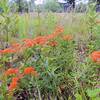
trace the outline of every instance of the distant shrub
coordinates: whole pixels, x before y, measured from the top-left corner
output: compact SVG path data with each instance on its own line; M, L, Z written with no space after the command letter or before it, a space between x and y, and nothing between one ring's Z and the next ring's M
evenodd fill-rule
M48 11L57 12L61 9L60 5L55 1L53 0L49 0L44 4L46 5L44 5L46 10Z

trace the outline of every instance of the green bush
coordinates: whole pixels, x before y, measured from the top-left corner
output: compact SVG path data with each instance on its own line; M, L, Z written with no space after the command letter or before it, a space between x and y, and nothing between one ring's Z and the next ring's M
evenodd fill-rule
M52 0L47 0L49 1L46 1L45 5L44 5L46 10L49 11L55 12L59 12L61 8L60 6L56 1Z

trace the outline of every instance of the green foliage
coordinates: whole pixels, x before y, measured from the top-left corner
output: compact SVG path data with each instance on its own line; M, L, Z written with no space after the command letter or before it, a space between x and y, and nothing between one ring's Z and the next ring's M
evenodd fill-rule
M98 88L92 90L90 89L87 90L87 95L93 99L94 98L96 100L95 98L97 98L99 94L100 93L100 89ZM97 99L97 100L98 100L99 99Z
M88 7L87 4L85 4L81 3L77 5L75 9L76 12L82 12L80 13L85 12L86 12Z
M9 13L9 11L8 0L2 0L4 1L0 1L0 7L3 9L4 13Z
M46 10L48 11L57 12L61 9L60 6L56 1L57 0L53 1L55 0L49 0L47 1L46 1L45 5L44 5Z
M6 42L10 41L10 38L15 36L17 31L18 31L17 28L17 20L18 22L17 15L15 14L11 14L10 11L10 7L6 4L8 4L8 1L6 0L3 1L2 2L1 0L0 5L3 10L3 11L0 15L0 31L1 29L0 36L1 40L5 41Z
M82 100L82 96L81 95L77 93L75 96L76 98L76 100Z
M11 100L13 99L8 99L8 92L7 88L8 88L7 84L11 81L11 77L5 78L2 74L10 67L18 67L18 68L21 74L25 68L29 66L34 66L35 70L40 74L36 77L35 77L31 75L27 75L21 78L18 85L19 86L14 93L18 93L19 94L26 90L32 95L28 95L28 99L33 99L33 95L36 90L36 93L35 95L37 100L42 100L40 99L44 97L47 100L51 97L51 100L55 100L59 97L59 100L67 99L72 100L72 98L76 98L76 100L85 100L89 97L94 100L100 100L98 99L99 97L100 89L95 88L99 83L99 67L100 65L91 61L90 56L92 52L100 49L100 45L99 47L100 42L99 35L100 37L99 31L100 33L99 27L96 23L97 18L97 14L94 9L94 5L90 6L89 11L87 14L78 14L74 13L64 14L44 13L42 13L39 11L33 15L29 14L22 14L24 15L10 13L10 8L5 6L8 3L4 0L4 2L0 2L1 6L4 10L4 12L0 14L0 48L0 80L2 80L4 84L0 84L0 99ZM62 33L57 37L49 41L47 41L47 44L43 45L35 45L35 46L24 49L23 46L25 46L24 43L22 39L25 38L29 38L33 39L33 37L43 35L51 34L59 24L64 26L64 33ZM11 41L16 42L21 44L21 50L14 54L1 54L2 49L6 49L5 42L10 45L7 46L11 47ZM58 11L59 6L54 2L56 1L48 1L47 8L53 12ZM73 39L71 40L64 40L62 39L63 35L67 35L65 34L73 35ZM55 41L58 43L57 46L50 46L49 43L53 41ZM94 33L91 35L95 38L88 40L89 32ZM51 4L53 5L55 6L51 6ZM2 43L1 41L2 39L3 41ZM31 40L29 43L31 44ZM15 35L18 34L18 36Z
M91 3L90 5L89 3L89 9L88 10L87 17L88 21L87 22L90 35L90 39L92 37L95 31L96 25L96 20L98 16L97 12L96 14L96 9L95 5L97 5L95 3Z

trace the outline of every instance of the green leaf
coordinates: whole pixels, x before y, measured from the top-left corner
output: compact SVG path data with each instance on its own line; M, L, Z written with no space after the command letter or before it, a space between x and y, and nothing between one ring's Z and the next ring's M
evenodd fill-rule
M96 97L100 92L100 88L99 90L98 88L93 90L89 89L87 91L88 96L94 98L92 97Z
M0 95L0 100L4 100L4 96L2 95Z
M75 95L76 99L77 100L82 100L82 96L78 93Z

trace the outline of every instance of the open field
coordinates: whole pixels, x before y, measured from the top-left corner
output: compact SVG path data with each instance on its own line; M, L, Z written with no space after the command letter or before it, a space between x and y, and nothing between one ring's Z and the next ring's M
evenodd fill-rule
M21 14L15 13L17 14L9 14L4 13L0 15L0 100L99 100L100 96L100 19L99 14L95 12L81 13L73 13L75 12L67 13L55 13L49 12L47 13L34 13L26 14L28 13Z

